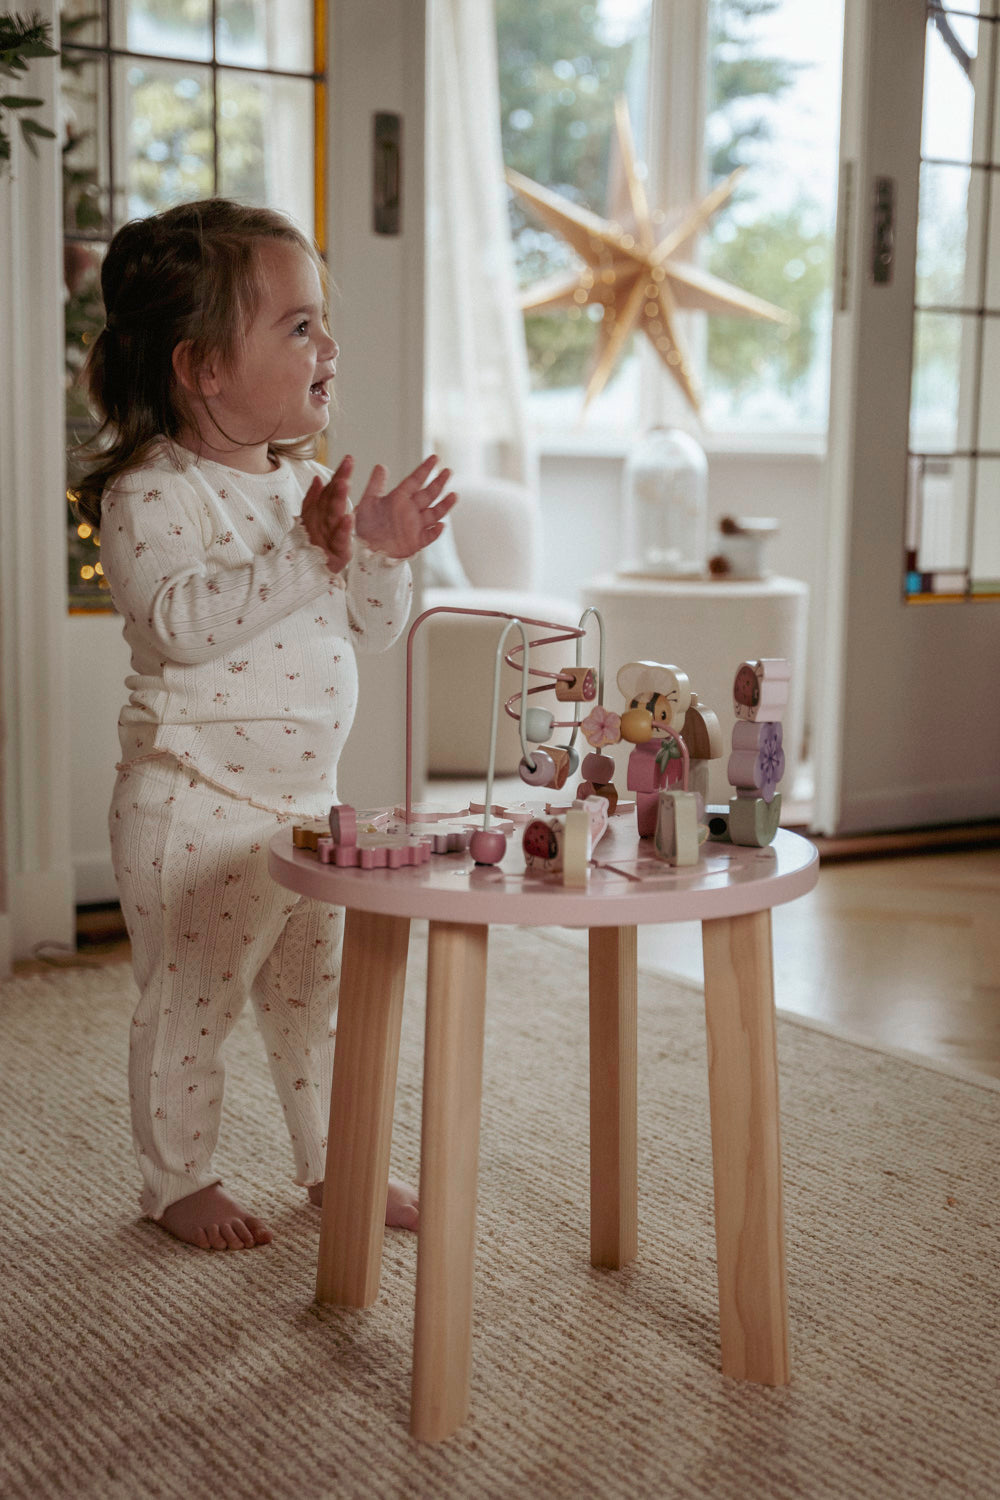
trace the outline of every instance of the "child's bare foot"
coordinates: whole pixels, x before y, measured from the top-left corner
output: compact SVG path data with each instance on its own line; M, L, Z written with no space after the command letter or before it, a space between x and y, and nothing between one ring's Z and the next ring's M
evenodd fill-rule
M155 1222L182 1241L202 1249L235 1250L271 1243L272 1235L262 1220L251 1214L224 1191L220 1183L215 1183L172 1203Z
M419 1208L417 1192L406 1184L390 1178L388 1185L385 1222L388 1227L397 1227L417 1231L419 1220ZM317 1206L321 1206L323 1199L323 1183L312 1184L307 1190L310 1201Z

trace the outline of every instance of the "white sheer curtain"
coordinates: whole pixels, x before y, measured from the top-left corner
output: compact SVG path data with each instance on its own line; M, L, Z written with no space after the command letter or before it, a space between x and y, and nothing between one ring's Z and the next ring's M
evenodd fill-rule
M496 475L522 481L537 489L536 461L529 435L526 409L528 378L522 319L518 304L503 177L495 21L492 0L428 0L429 64L427 161L428 223L426 424L428 439L445 463L464 476Z

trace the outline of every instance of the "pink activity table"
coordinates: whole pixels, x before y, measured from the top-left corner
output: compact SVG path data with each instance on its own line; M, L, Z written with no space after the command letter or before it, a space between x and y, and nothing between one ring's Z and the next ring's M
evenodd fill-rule
M346 910L317 1288L318 1301L362 1308L375 1303L379 1288L391 1136L410 920L428 919L429 939L411 1431L419 1439L438 1440L456 1431L468 1414L488 929L493 924L589 929L591 1261L595 1266L621 1268L637 1255L637 924L697 920L702 923L722 1370L729 1376L775 1385L787 1383L789 1366L770 909L807 893L818 879L818 856L810 842L782 829L768 849L706 843L698 866L676 870L656 860L638 839L633 818L612 818L585 888L565 887L558 876L526 873L517 833L500 867L476 867L466 853L434 857L422 867L370 870L322 864L283 831L270 846L269 869L279 884Z

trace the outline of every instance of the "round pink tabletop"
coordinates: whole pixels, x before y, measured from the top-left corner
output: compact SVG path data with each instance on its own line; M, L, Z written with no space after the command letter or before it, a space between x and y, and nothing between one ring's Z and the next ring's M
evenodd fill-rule
M476 866L467 853L432 855L428 864L391 870L347 868L321 863L314 853L294 847L290 828L274 837L269 848L269 872L280 885L328 904L382 914L461 923L567 927L624 926L736 916L764 910L807 894L818 882L819 854L809 840L780 829L772 845L762 849L707 842L696 866L674 869L649 853L649 841L638 840L633 817L614 818L596 848L586 887L564 887L561 875L526 872L518 829L509 839L506 856L499 866Z

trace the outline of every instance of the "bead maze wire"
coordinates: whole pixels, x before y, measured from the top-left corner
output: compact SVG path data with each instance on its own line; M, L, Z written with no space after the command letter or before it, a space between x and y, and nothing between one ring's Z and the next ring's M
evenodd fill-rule
M484 820L484 827L488 827L495 766L501 653L511 626L518 625L522 642L512 647L503 660L522 673L521 692L511 696L504 704L505 713L518 720L523 754L530 760L526 743L524 717L518 708L529 695L552 690L556 682L570 680L565 673L548 672L530 666L530 652L534 648L571 640L576 642L575 657L576 667L582 666L582 644L586 634L585 621L592 614L599 625L599 667L597 702L603 704L605 672L605 635L603 619L594 607L585 608L577 627L563 626L553 622L519 617L503 611L483 610L441 605L426 610L415 619L407 635L406 658L406 751L405 821L408 828L412 821L412 774L413 646L416 633L425 620L434 615L444 613L506 620L497 648ZM570 746L575 741L579 720L579 704L575 704L573 720L553 721L551 727L572 728ZM554 633L528 641L526 625ZM528 686L529 676L546 678L545 682L533 687Z

